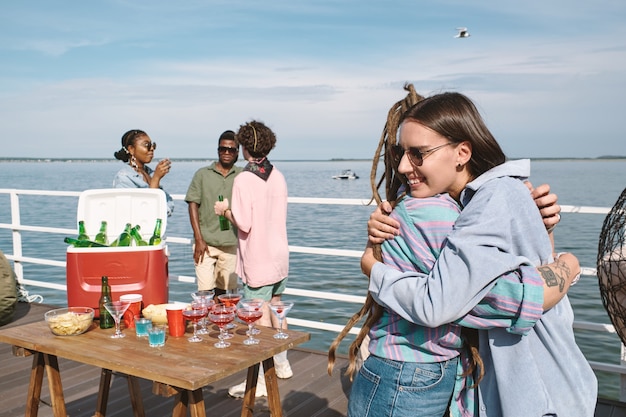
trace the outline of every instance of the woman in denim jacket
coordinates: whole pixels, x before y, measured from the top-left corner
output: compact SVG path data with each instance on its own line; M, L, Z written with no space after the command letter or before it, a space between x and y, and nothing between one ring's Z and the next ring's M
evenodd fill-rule
M122 148L113 154L118 159L128 164L118 171L113 181L113 188L158 188L165 192L167 207L167 215L170 217L174 209L174 202L171 196L163 190L160 184L161 179L170 172L171 165L171 161L167 158L160 160L154 170L146 165L152 161L156 147L156 142L152 142L146 132L134 129L127 132L121 138Z
M474 307L492 287L499 276L520 268L534 267L547 286L557 287L564 293L580 270L576 258L570 254L555 257L550 239L528 189L523 182L531 174L528 160L508 162L471 101L459 93L442 93L419 102L404 115L400 133L400 143L403 153L399 171L405 176L412 195L423 197L446 192L460 204L462 211L431 273L402 272L376 261L368 244L361 263L363 272L370 277L369 290L376 302L414 323L435 327L458 320ZM593 416L597 394L597 382L593 372L576 344L572 328L573 312L566 296L553 307L548 309L527 336L516 335L499 328L478 331L480 354L484 361L485 376L479 385L476 413L481 416L531 417L550 416ZM371 242L388 233L390 224L383 227L374 224L386 223L379 210L370 222ZM549 305L551 300L545 299L544 306Z

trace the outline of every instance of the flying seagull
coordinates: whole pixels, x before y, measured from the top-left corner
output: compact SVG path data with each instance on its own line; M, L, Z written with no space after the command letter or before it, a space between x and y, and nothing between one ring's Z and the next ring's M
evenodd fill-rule
M470 34L467 29L466 27L460 27L455 29L459 31L458 32L456 36L455 34L455 38L466 38L470 36Z

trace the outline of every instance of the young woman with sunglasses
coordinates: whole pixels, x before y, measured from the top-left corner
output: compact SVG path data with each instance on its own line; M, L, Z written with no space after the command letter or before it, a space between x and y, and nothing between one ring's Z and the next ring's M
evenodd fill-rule
M596 377L575 342L572 327L573 313L565 292L580 270L576 258L569 254L554 257L551 240L528 190L522 181L529 176L529 161L505 162L505 156L470 100L459 93L442 93L419 102L403 116L400 133L400 148L395 148L400 160L398 172L405 176L408 189L413 196L426 197L446 193L458 203L462 210L430 273L403 272L376 261L370 242L361 261L363 272L370 277L369 292L376 302L411 322L430 327L437 327L458 320L474 308L494 286L499 277L517 270L524 275L535 272L547 287L556 287L563 299L550 309L552 300L546 296L543 305L548 308L527 335L514 334L502 328L478 330L480 355L484 362L485 375L478 387L477 408L467 411L482 416L593 416L597 392ZM387 219L378 209L372 216L368 225L371 242L380 243L398 224Z
M160 160L154 170L146 165L152 161L156 147L156 142L152 142L147 133L141 130L134 129L127 132L123 135L121 140L122 148L114 153L115 158L128 164L119 170L114 178L113 183L113 188L158 188L162 189L160 182L163 177L169 173L171 166L171 161L167 158ZM167 213L170 217L174 208L174 202L171 196L165 191L167 206Z

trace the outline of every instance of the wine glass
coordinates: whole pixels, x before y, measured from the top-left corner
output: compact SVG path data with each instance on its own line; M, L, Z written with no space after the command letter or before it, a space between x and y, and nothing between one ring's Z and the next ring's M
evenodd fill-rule
M236 317L236 314L237 306L228 306L225 304L221 303L219 304L214 304L214 306L212 307L218 306L222 306L227 310L233 314L233 320L229 321L224 327L224 331L222 337L227 340L227 339L231 339L235 336L230 332L229 333L229 328L237 327L235 326L230 326L234 320L234 317Z
M183 315L185 319L192 321L193 325L193 336L187 339L190 342L199 342L203 340L197 333L197 322L208 315L208 309L205 303L201 301L194 301L191 305L191 309L183 310Z
M250 298L240 299L239 305L240 307L253 308L256 310L263 312L263 306L265 302L263 299L256 298L254 299ZM255 326L256 319L245 333L248 335L257 335L262 332Z
M242 296L238 289L227 289L225 294L220 294L218 297L219 302L224 304L228 306L236 307L237 304L240 300ZM233 323L229 323L226 327L226 329L233 329L237 326ZM229 338L233 336L231 334Z
M123 338L126 336L122 333L120 324L121 318L124 314L130 305L130 302L126 301L114 301L103 304L104 306L114 319L115 323L115 333L110 338Z
M230 343L225 341L225 326L229 323L233 321L235 317L235 308L226 306L222 304L216 304L208 313L209 320L218 326L220 330L219 341L213 345L218 348L225 348L231 345Z
M206 300L213 299L215 292L212 290L198 290L200 291L192 292L191 295L194 301L202 300Z
M248 338L243 341L244 345L248 345L259 344L259 339L255 339L252 331L253 329L254 323L262 317L263 313L260 308L250 307L241 307L237 309L237 317L241 320L248 324L248 333L247 331Z
M278 332L272 336L277 339L286 339L290 336L282 331L282 327L283 321L287 314L293 306L295 304L292 302L286 302L280 301L278 302L274 302L270 304L270 308L273 314L278 318L279 322L278 328Z
M194 300L191 305L194 309L200 308L200 306L204 306L209 310L215 303L213 299L213 291L205 291L211 294L196 296L193 295L198 293L192 293L192 296L194 296ZM197 335L206 335L210 333L207 327L207 319L206 315L198 321L200 327L197 331Z

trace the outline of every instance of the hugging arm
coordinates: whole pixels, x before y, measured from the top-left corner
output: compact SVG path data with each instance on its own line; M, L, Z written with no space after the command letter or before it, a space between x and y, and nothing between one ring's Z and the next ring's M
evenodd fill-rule
M460 319L470 312L489 293L499 277L509 274L526 274L538 264L549 261L550 254L545 245L546 238L538 237L538 243L526 248L525 234L540 234L544 225L538 222L528 200L526 204L519 204L520 199L511 198L509 190L502 192L476 193L472 200L473 208L466 207L432 271L428 275L414 272L401 272L375 261L369 242L361 261L362 271L370 277L369 291L378 303L391 309L409 321L429 327L434 327ZM533 272L536 276L540 273L546 296L538 299L544 309L550 308L565 295L572 279L580 270L574 255L564 255L557 261ZM522 250L534 259L517 255ZM529 268L524 271L519 268Z

